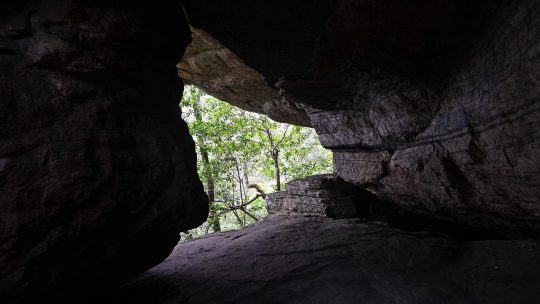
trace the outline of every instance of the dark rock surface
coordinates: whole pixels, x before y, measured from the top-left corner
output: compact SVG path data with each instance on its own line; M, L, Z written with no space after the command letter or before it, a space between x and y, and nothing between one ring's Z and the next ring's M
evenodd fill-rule
M240 231L213 234L188 242L179 244L168 259L102 299L97 299L96 303L343 303L457 303L461 304L474 303L536 303L540 294L540 245L538 241L518 240L486 240L464 241L440 234L420 231L405 231L373 223L369 224L350 219L335 220L321 217L288 216L271 216L264 221Z
M333 150L336 173L346 180L368 189L382 200L393 202L413 212L436 218L485 227L496 227L509 237L540 236L540 163L535 157L540 151L540 55L540 3L535 0L511 1L372 1L332 0L287 2L241 1L230 3L201 0L184 2L191 25L206 32L262 76L267 84L278 89L280 95L306 111L324 146Z
M178 4L173 0L150 6L131 1L4 1L0 6L0 209L0 303L9 303L15 299L26 301L36 298L43 303L50 296L57 301L74 295L81 300L86 294L144 271L164 259L176 244L179 232L202 223L207 215L207 201L196 173L194 144L177 109L182 83L178 80L175 67L189 41L189 30Z

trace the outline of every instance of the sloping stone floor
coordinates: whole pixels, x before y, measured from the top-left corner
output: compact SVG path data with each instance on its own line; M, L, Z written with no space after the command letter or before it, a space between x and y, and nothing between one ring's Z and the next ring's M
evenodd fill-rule
M540 303L540 240L506 240L498 239L464 240L448 234L397 229L377 222L368 223L357 219L332 219L320 216L290 215L274 215L254 225L238 231L211 234L185 243L180 243L165 261L103 297L95 299L95 303L376 303Z

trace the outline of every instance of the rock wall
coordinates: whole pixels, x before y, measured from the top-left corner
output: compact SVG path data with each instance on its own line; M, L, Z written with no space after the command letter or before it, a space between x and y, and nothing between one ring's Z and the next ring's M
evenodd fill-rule
M540 105L538 43L540 37L539 26L540 6L535 1L525 1L491 25L493 29L481 39L475 51L457 70L444 89L438 96L438 105L436 111L429 111L428 123L412 139L395 141L396 145L380 143L373 145L366 135L366 142L360 142L354 137L341 136L326 143L328 147L337 148L343 145L351 147L364 146L377 150L336 151L334 158L337 172L345 178L368 187L381 198L399 203L409 209L443 218L454 218L465 222L488 226L499 226L510 236L538 234L540 226L540 164L533 155L540 150L540 143L537 139L540 134ZM381 130L378 134L407 134L403 132L386 130L393 123L379 120L372 129ZM403 115L393 112L387 114L394 124L408 123L414 115ZM340 120L354 120L353 127L344 127L346 133L357 128L359 120L340 116ZM324 122L327 118L324 113L319 119ZM355 163L355 168L352 173L350 163ZM374 166L378 166L381 170L370 170ZM321 138L327 138L323 130ZM422 107L416 110L425 113Z
M196 226L204 221L208 212L207 201L196 172L194 144L180 115L178 106L182 85L174 69L190 39L188 26L176 1L166 1L150 6L131 1L54 1L17 1L0 3L0 195L0 302L40 300L79 302L88 294L143 271L163 260L178 242L178 232Z
M390 201L408 211L443 220L496 229L509 237L539 236L540 230L540 163L534 157L540 151L539 78L540 4L535 0L513 1L417 1L413 3L400 1L319 1L315 4L307 1L268 3L261 1L240 1L230 4L187 0L184 5L192 27L206 32L264 77L265 82L279 90L280 94L306 112L325 147L333 150L335 171L341 177L374 193L382 201Z

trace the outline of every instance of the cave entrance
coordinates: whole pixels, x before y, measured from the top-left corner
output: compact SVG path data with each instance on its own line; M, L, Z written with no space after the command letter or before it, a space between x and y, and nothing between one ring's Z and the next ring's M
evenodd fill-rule
M264 201L266 194L283 190L285 182L306 176L332 172L332 153L322 147L314 130L310 128L275 122L264 115L243 110L211 96L194 86L187 85L184 89L183 97L180 105L183 118L187 123L196 146L198 173L210 200L210 213L206 222L199 227L182 234L182 240L188 240L198 236L212 232L240 229L256 222L268 216Z

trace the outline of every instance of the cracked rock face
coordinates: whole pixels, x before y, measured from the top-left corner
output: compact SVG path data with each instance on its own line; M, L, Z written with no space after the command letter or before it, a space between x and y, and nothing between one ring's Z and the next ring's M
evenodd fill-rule
M417 1L413 3L400 1L317 1L316 5L308 1L283 2L239 1L232 4L201 0L183 2L192 27L203 30L260 75L271 89L279 89L279 94L306 112L324 147L334 150L335 172L345 180L368 189L382 200L392 202L409 211L441 219L497 229L509 237L538 236L540 232L540 162L535 157L540 151L539 77L540 6L537 1Z
M166 257L178 240L178 232L201 224L207 216L207 201L196 172L194 144L178 111L178 102L182 87L174 68L189 41L189 30L178 5L172 1L149 7L130 1L17 1L0 4L0 153L0 303L28 302L35 297L41 302L50 297L55 301L68 300L76 303L87 294L146 270Z

